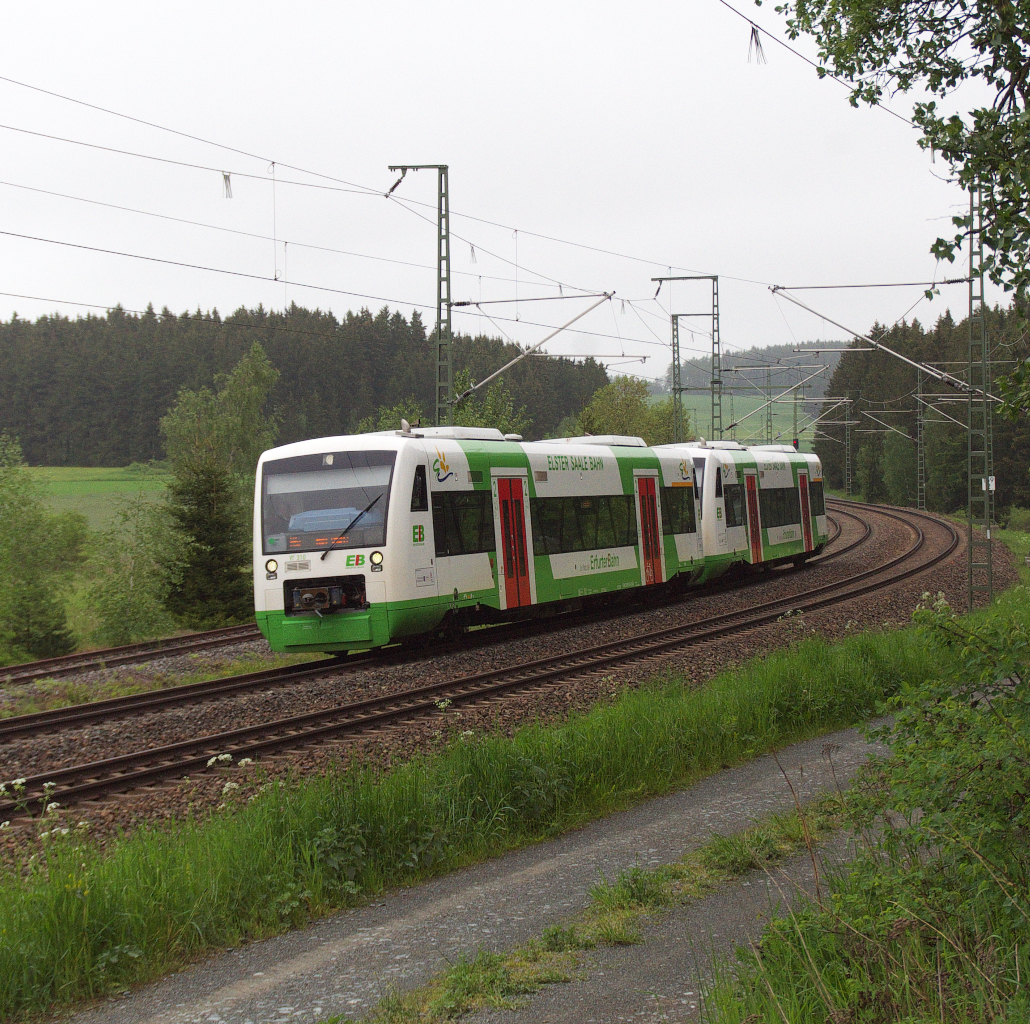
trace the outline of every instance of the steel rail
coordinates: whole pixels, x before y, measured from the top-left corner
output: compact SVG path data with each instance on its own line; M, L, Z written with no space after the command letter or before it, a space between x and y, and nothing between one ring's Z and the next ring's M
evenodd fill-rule
M140 714L162 708L229 696L237 693L283 685L305 679L359 670L372 664L386 667L418 660L426 655L422 648L396 648L356 653L344 658L329 658L282 668L276 668L153 690L0 719L0 743L133 714ZM471 646L486 646L507 641L515 630L495 627L433 649L432 656ZM615 618L609 609L568 618L534 623L536 632L545 633L606 618ZM865 525L865 532L853 542L835 551L816 556L808 564L815 564L845 553L864 541L870 533L869 527L857 515L844 513ZM768 582L768 577L752 576L744 580L735 580L719 589L730 591ZM827 540L828 547L842 532L839 522L833 519L834 531ZM688 591L687 598L718 592L710 587L699 595ZM524 628L517 634L524 637L530 631Z
M7 685L14 683L24 683L43 678L54 678L86 671L142 662L172 655L260 639L262 635L254 623L247 624L100 650L67 655L25 663L0 667L0 683Z
M255 624L248 623L208 631L86 652L82 652L0 667L0 682L4 685L27 684L39 679L56 678L88 671L141 663L155 659L261 639L262 635ZM835 532L828 538L827 545L832 544L840 534L840 526L834 521Z
M862 506L903 524L912 532L915 541L908 549L884 563L839 581L760 605L587 648L445 682L441 682L250 727L224 732L25 778L18 796L0 801L0 814L27 813L51 800L65 804L130 789L209 766L212 759L227 753L237 760L279 750L294 749L379 727L392 721L434 711L442 706L482 699L537 686L718 639L730 633L749 631L777 621L786 610L808 611L835 605L902 581L927 570L949 556L959 544L959 532L950 524L908 509L904 514L931 522L950 533L951 543L935 556L883 579L877 579L913 558L925 545L925 531L891 510L876 506Z

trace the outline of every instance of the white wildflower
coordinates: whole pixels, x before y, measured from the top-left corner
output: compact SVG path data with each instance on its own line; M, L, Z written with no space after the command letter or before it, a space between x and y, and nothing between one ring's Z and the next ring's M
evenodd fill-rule
M6 821L0 822L0 830L10 827L10 820Z
M254 763L252 758L247 757L242 759L237 763L238 767L245 767L253 763Z
M55 834L68 835L70 831L70 829L66 827L62 827L54 830Z
M221 763L227 763L233 761L232 755L228 753L224 753L218 756L218 761Z
M50 831L45 831L39 834L39 839L45 839L50 835Z
M17 790L23 789L27 781L25 777L16 779L11 783L14 789Z
M222 795L226 795L239 788L239 786L236 782L229 781L223 786Z
M53 813L61 807L60 803L55 802L51 802L46 805L45 809L45 813L49 814Z

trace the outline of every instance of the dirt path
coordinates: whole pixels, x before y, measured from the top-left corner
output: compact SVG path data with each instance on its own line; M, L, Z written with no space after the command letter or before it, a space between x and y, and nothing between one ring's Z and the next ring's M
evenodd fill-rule
M610 878L625 867L672 862L709 839L713 832L734 833L771 812L794 806L790 790L772 756L725 770L685 790L614 815L559 838L411 888L390 892L376 903L329 917L303 930L215 955L187 970L72 1016L74 1024L260 1024L291 1021L313 1022L338 1013L361 1017L391 988L403 990L422 984L462 953L473 957L478 949L505 950L585 908L590 887L602 872ZM542 992L517 1018L525 1024L538 1021L689 1019L701 955L695 966L688 950L705 950L713 940L724 949L754 933L771 906L763 875L759 884L733 883L703 902L661 918L641 947L593 953L588 978ZM778 757L802 801L846 782L870 750L858 732L848 730L786 748ZM796 859L788 865L802 881L805 859ZM495 1014L481 1020L508 1019ZM832 765L825 753L833 746Z

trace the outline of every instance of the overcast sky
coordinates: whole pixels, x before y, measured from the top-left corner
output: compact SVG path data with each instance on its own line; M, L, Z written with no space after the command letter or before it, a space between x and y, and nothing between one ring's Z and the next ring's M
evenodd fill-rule
M904 282L963 276L962 265L938 267L928 249L968 201L916 145L916 131L883 111L850 108L845 90L766 37L766 63L748 62L750 26L716 0L648 3L564 2L191 3L171 3L33 4L5 5L5 55L0 74L254 155L244 156L0 81L0 230L231 272L194 269L0 235L1 290L46 300L0 297L2 317L86 312L78 303L230 312L242 305L281 309L287 301L344 314L363 306L421 310L428 325L435 318L435 171L408 175L389 201L390 163L447 163L450 168L453 299L521 301L484 307L510 337L531 344L591 304L587 299L529 303L529 297L613 289L617 297L547 344L552 353L594 354L616 369L659 376L668 364L669 312L707 312L711 298L705 284L664 286L656 303L651 277L671 273L719 274L724 349L846 335L769 293L768 285ZM856 331L909 314L930 323L947 307L963 317L967 299L961 284L919 303L920 288L802 293L804 301ZM783 39L782 22L772 9L734 0L734 6ZM197 169L42 138L11 127L201 166ZM455 312L454 329L499 333L482 315ZM230 231L118 210L113 205ZM912 99L898 96L893 109L909 114ZM225 198L222 171L231 173L232 199Z

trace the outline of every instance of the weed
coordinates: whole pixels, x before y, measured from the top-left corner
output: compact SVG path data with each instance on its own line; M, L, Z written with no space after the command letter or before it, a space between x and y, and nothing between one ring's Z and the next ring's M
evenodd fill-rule
M726 835L715 834L701 855L702 863L713 870L733 874L741 874L759 867L776 857L779 849L771 831L761 828L755 828L739 834ZM803 828L798 824L797 830L803 834Z
M541 936L540 943L543 949L548 952L566 952L577 950L590 949L596 947L596 940L586 935L576 926L566 927L556 925L546 928Z

